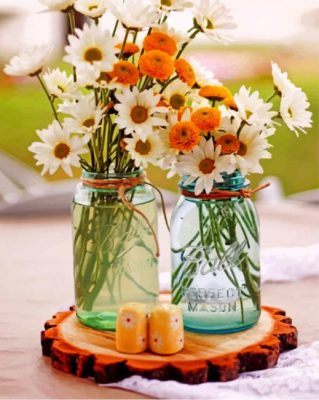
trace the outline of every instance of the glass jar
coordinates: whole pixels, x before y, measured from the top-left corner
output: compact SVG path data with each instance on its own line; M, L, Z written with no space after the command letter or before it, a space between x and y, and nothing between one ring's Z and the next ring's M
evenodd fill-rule
M150 308L157 303L159 293L158 270L158 261L155 237L146 220L151 224L155 232L157 232L157 206L153 189L145 184L140 184L126 191L126 199L140 212L132 210L119 199L119 191L115 188L97 188L93 182L97 180L104 182L139 177L143 172L137 171L124 175L111 174L105 175L83 172L84 181L77 185L72 208L75 293L77 318L84 324L97 329L115 330L118 307L127 302L139 302L147 304ZM89 185L84 182L89 181L93 183ZM139 213L144 213L145 220Z
M185 329L203 333L226 333L240 331L250 328L258 321L260 314L260 272L259 249L259 224L257 212L251 200L242 196L231 197L227 196L217 199L206 199L194 196L194 183L185 187L183 178L180 186L184 194L179 200L173 213L171 225L172 281L172 302L180 306L183 312ZM214 188L235 192L248 187L247 183L238 171L230 175L225 175L223 184L215 184Z

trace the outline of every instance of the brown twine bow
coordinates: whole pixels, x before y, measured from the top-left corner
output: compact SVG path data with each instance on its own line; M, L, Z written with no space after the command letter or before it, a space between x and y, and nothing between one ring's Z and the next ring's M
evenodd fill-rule
M182 190L181 192L185 197L194 198L205 200L225 200L236 197L251 198L251 196L257 192L266 188L270 186L270 182L260 186L254 189L248 189L244 188L237 191L231 191L219 189L212 189L211 193L205 194L207 193L201 193L200 195L196 195L193 193L186 190Z
M146 215L131 203L126 197L126 191L134 188L139 185L148 185L155 189L160 196L162 208L166 225L169 231L169 226L167 217L163 195L159 189L155 186L149 182L145 182L145 176L141 176L139 177L130 177L118 179L89 179L83 178L81 179L82 183L90 187L100 189L104 189L117 190L119 198L127 208L140 215L146 222L151 231L155 241L156 247L156 256L159 257L160 253L159 244L157 236L155 231L152 225Z

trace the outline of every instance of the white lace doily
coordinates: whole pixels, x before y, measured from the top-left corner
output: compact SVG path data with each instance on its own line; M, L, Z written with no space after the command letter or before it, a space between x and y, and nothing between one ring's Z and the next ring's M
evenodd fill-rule
M225 400L232 399L237 400L241 399L248 400L259 398L270 400L319 399L319 341L315 341L309 346L302 346L292 351L284 353L281 356L276 367L271 369L241 374L238 379L230 382L220 383L222 382L205 383L198 385L188 385L172 381L163 382L156 380L148 380L138 376L131 377L117 384L103 385L101 386L110 386L130 390L148 395L156 398L169 399L204 399Z

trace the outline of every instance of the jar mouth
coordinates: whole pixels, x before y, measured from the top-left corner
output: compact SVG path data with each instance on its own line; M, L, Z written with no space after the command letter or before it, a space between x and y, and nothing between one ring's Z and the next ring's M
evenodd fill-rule
M138 170L128 172L124 172L118 173L114 172L106 173L90 172L83 170L82 174L82 178L87 179L106 180L117 179L121 179L137 177L141 176L144 172L144 170L142 169L136 169Z
M231 174L221 173L224 180L223 182L214 182L214 187L215 189L231 191L237 191L246 188L250 185L250 181L246 179L242 176L241 172L237 170ZM183 177L179 184L179 187L181 190L189 192L193 194L195 191L196 180L186 186L185 182L190 176L183 176Z

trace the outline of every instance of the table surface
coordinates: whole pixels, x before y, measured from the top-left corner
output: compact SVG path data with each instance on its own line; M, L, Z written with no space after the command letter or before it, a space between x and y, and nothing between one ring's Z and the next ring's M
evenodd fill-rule
M94 382L69 375L52 368L49 359L41 356L40 335L44 321L64 306L72 305L73 282L71 242L71 230L68 216L29 216L8 218L0 220L0 249L2 274L0 284L0 398L57 398L61 399L102 398L147 398L146 396L117 389L99 387ZM291 203L284 204L259 204L259 210L261 221L261 242L264 247L277 246L292 246L319 243L319 210L313 207ZM312 279L286 283L270 283L263 286L261 303L286 309L299 331L300 344L307 344L319 338L319 320L316 316L319 304L319 297L318 293L319 279ZM160 270L164 271L169 269L169 252L164 250L160 263ZM168 248L168 233L161 227L159 236L162 249Z

